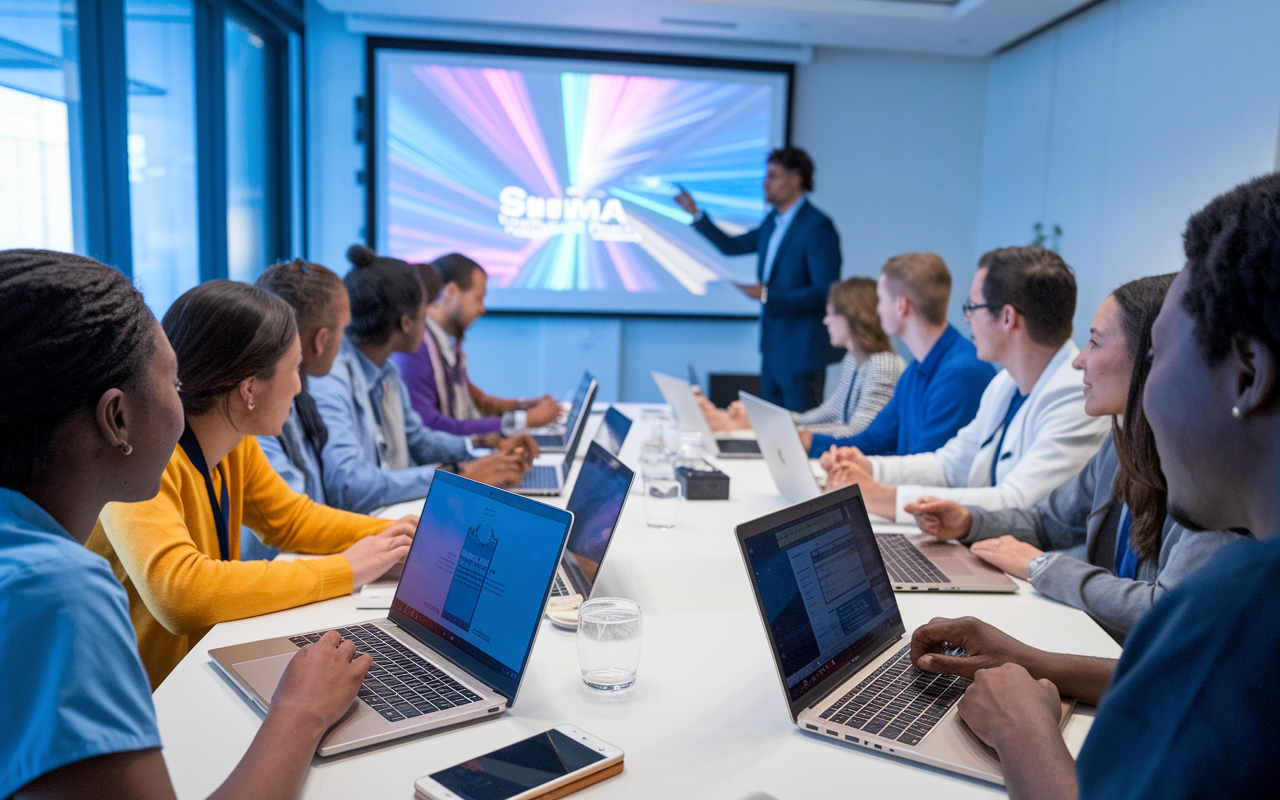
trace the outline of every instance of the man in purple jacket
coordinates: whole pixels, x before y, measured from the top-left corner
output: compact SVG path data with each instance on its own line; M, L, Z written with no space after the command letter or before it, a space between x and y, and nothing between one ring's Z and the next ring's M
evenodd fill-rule
M474 321L485 313L484 299L487 288L487 275L481 266L464 255L453 253L418 267L429 301L426 329L421 346L412 354L392 354L408 388L411 402L426 427L454 434L505 436L526 428L537 428L554 421L561 414L558 402L550 394L533 400L497 398L486 394L470 382L461 345L466 331Z

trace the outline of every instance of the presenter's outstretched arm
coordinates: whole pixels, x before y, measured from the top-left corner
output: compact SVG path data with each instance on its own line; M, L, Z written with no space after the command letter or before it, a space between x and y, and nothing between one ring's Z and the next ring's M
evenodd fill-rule
M215 798L285 799L298 797L321 736L348 711L373 659L367 654L356 656L354 644L330 630L316 643L304 648L295 655L283 675L267 715L246 754L225 782L211 795ZM23 787L13 796L21 800L94 796L144 800L171 800L175 795L160 748L114 753L78 761L45 774Z

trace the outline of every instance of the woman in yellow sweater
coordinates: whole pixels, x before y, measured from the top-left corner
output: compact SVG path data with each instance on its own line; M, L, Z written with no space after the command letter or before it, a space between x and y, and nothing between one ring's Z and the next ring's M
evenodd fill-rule
M269 465L254 436L279 434L300 384L301 353L294 312L283 300L261 289L228 281L212 281L193 288L175 301L162 322L176 355L186 427L163 474L159 495L139 503L108 503L87 545L108 559L126 589L142 661L155 688L215 623L267 613L346 594L385 573L407 553L417 522L411 517L392 522L324 507L293 491ZM295 561L239 561L241 524L255 531L268 546L330 557Z

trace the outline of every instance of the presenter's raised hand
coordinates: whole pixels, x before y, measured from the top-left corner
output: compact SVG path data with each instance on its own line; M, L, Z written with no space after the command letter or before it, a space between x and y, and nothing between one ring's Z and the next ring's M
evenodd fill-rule
M973 518L971 512L963 506L953 501L943 500L930 496L925 496L906 504L903 510L913 515L920 529L938 540L946 540L961 539L971 531Z
M698 206L690 194L687 190L682 189L680 193L674 197L674 201L685 211L691 215L697 216L699 212Z
M531 428L539 428L554 422L560 417L562 409L559 403L555 398L548 394L538 399L536 403L528 407L526 413L527 426Z

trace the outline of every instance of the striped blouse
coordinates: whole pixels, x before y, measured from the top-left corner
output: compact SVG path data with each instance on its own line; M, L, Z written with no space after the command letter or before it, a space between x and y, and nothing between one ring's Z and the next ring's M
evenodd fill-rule
M793 414L797 423L815 432L827 434L837 438L853 436L863 431L889 402L905 366L903 359L892 350L872 354L860 368L851 352L842 359L842 369L836 388L821 405L800 414Z

